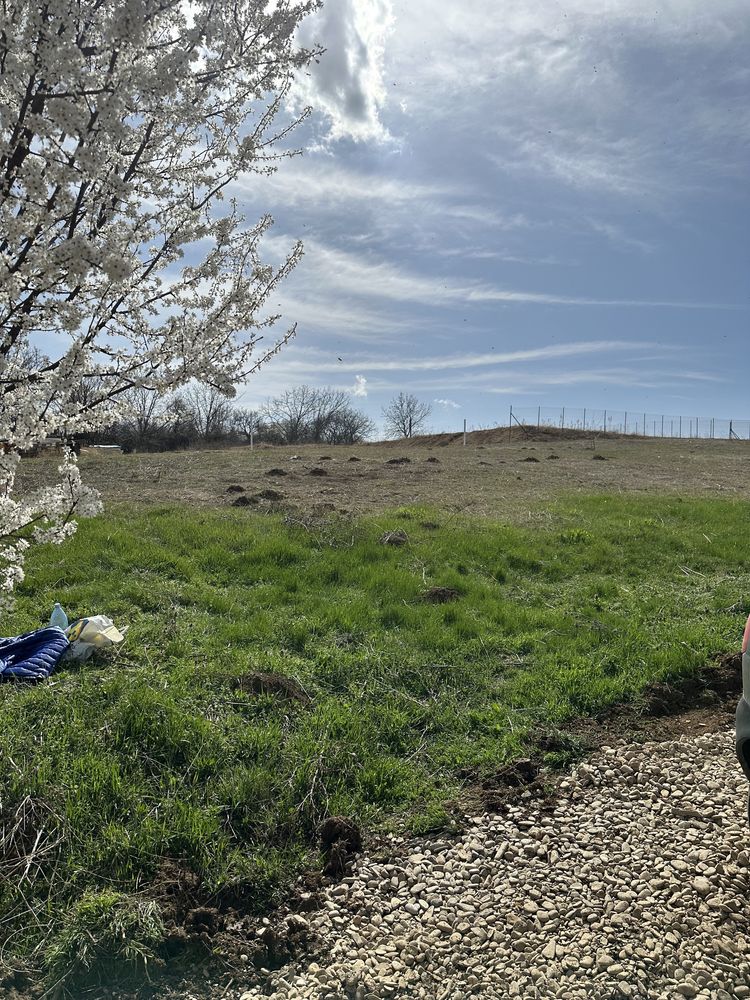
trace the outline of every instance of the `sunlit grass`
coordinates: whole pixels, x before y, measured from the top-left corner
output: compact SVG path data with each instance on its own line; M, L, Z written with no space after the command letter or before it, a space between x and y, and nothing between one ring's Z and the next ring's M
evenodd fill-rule
M737 502L593 497L558 505L519 526L407 508L366 520L287 525L280 516L167 508L119 511L83 524L70 544L35 552L13 617L4 623L5 635L36 627L58 599L72 616L100 612L131 628L119 657L60 671L47 685L0 687L1 814L8 819L30 798L51 849L44 868L34 869L19 892L11 879L1 882L0 903L20 954L40 944L39 926L52 931L81 916L84 894L142 892L167 857L198 873L208 890L239 884L261 909L309 857L316 827L325 814L352 814L367 826L405 822L417 832L439 826L462 769L495 769L566 718L636 696L646 684L698 670L715 652L736 647L742 616L729 609L750 591L750 552L743 539L750 505ZM296 678L312 700L309 705L236 689L233 680L253 670ZM454 588L459 598L446 604L428 604L423 594L433 586ZM379 544L383 531L405 529L409 542L401 548ZM55 969L72 946L67 940L49 953ZM131 913L116 895L112 913Z

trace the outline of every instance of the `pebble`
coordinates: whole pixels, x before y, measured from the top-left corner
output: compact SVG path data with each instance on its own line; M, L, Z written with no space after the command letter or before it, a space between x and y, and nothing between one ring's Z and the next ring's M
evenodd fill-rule
M747 784L735 759L733 732L726 731L659 743L604 748L559 783L559 797L544 809L529 795L500 814L466 817L465 833L455 841L424 838L417 848L394 836L388 865L362 856L351 877L325 891L322 910L308 919L320 937L314 956L300 956L288 966L252 981L251 965L245 967L227 1000L337 1000L346 996L361 1000L460 1000L464 998L558 1000L598 1000L607 996L637 1000L739 1000L750 997L750 913L746 904L750 863L746 822Z

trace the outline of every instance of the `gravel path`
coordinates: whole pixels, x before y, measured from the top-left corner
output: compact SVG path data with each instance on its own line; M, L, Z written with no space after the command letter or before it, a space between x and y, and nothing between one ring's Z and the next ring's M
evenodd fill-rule
M746 826L746 783L735 760L731 731L675 741L606 748L563 782L553 807L529 798L502 816L476 816L458 841L420 841L418 846L394 839L392 863L384 864L362 857L351 877L327 889L324 910L308 917L312 929L324 939L323 956L269 974L267 989L234 993L236 1000L264 997L325 1000L504 998L678 1000L682 997L716 1000L750 997L750 833Z

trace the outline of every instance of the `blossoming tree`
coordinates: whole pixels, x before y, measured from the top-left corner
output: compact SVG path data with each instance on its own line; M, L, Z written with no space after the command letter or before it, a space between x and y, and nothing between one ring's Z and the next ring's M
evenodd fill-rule
M260 352L257 341L280 317L262 313L269 294L300 258L299 244L279 267L262 263L259 243L271 223L269 216L248 224L223 193L240 172L268 172L286 152L278 145L303 118L286 110L293 77L315 54L294 44L295 28L319 3L311 0L6 0L0 15L0 591L6 598L23 575L24 553L34 541L61 541L74 530L74 517L98 511L98 497L82 483L73 453L66 449L55 483L31 496L20 494L15 483L21 454L51 435L65 439L110 423L128 393L137 388L167 392L196 378L226 391L279 349L295 331L288 330Z

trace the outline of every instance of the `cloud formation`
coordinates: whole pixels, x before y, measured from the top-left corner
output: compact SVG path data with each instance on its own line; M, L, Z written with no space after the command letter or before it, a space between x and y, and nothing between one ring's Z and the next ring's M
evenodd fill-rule
M330 125L328 139L350 138L359 141L369 140L382 141L388 138L388 133L382 122L380 113L386 94L383 78L383 66L386 40L393 22L390 0L326 0L321 10L304 21L299 30L300 41L306 45L320 42L326 50L318 62L298 81L297 97L325 115Z
M410 273L405 267L398 267L375 257L346 252L311 239L306 244L306 259L295 277L318 292L324 286L335 301L342 293L351 296L437 306L450 304L495 303L597 307L649 307L691 309L731 308L732 304L647 299L605 298L571 295L500 287L475 280L458 281L451 278Z
M353 397L363 398L367 397L368 393L367 386L367 379L361 375L355 375L355 386L350 390Z

